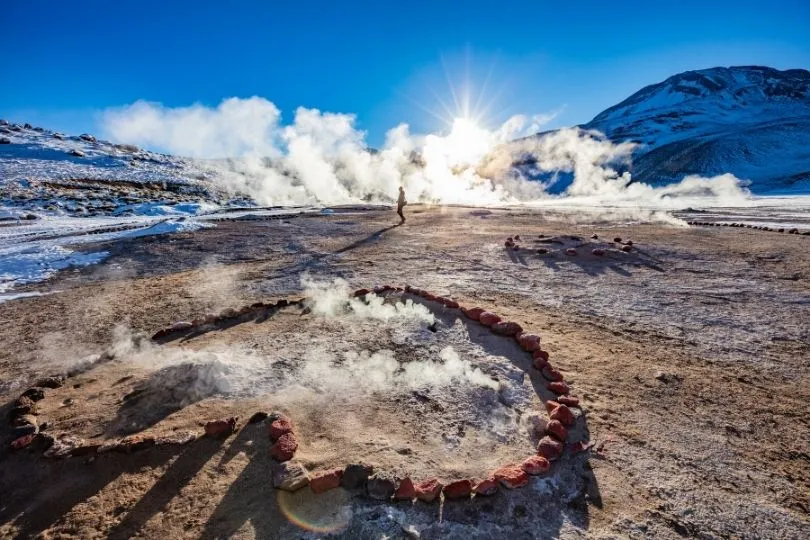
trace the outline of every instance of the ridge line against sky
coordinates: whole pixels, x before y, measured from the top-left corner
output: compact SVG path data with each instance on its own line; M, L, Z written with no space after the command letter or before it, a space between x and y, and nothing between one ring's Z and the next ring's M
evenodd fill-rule
M466 2L413 2L404 7L368 2L340 3L315 2L280 5L256 1L239 3L236 8L209 1L140 2L135 5L100 0L71 2L7 0L0 9L0 69L0 117L73 133L97 131L103 110L145 100L174 108L199 103L214 107L226 98L260 96L278 105L283 119L290 120L298 106L357 115L357 127L367 132L370 145L380 146L387 130L405 121L417 132L448 131L454 116L464 115L463 89L470 88L470 113L491 129L515 114L557 114L545 128L582 124L639 89L682 71L720 66L761 64L781 69L810 67L810 3L801 1L741 2L686 1L657 6L644 2L625 2L620 6L586 1L570 7L548 2Z

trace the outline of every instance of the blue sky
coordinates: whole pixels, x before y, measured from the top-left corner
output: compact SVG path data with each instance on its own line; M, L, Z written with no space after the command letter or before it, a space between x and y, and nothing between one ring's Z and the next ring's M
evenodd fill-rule
M228 97L263 96L279 106L288 121L298 105L353 114L373 145L380 144L387 129L405 121L417 132L444 130L448 127L431 113L442 110L441 102L452 106L451 86L458 94L465 85L473 89L472 105L490 103L484 122L494 126L512 114L559 113L549 127L582 123L644 86L681 71L723 65L763 64L779 68L810 68L810 1L790 1L550 2L479 1L455 2L302 2L174 0L126 2L107 0L87 1L5 0L0 6L0 118L33 123L72 133L94 130L99 111L143 99L176 108L198 102L213 106Z

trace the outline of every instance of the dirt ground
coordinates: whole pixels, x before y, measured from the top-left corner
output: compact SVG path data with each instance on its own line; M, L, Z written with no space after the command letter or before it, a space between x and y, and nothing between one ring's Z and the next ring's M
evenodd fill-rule
M329 215L226 222L192 233L142 238L81 249L110 251L104 264L62 272L31 289L52 294L0 303L0 397L5 408L40 376L58 372L121 341L122 332L150 334L176 320L190 320L208 312L302 293L301 275L344 279L355 287L407 283L495 311L542 336L545 348L583 403L582 431L597 445L591 452L568 458L527 487L483 499L433 505L372 502L340 489L318 497L277 492L272 487L267 437L261 426L249 426L225 441L201 440L183 447L159 447L136 453L49 461L33 451L10 452L5 430L0 451L0 537L310 538L331 535L349 538L598 537L809 538L810 528L810 238L747 229L587 224L544 212L521 209L416 208L401 227L393 211L343 209ZM52 434L70 432L91 440L142 430L200 429L200 422L234 411L241 415L275 405L256 393L232 401L214 393L164 413L156 403L142 413L155 413L148 425L129 424L120 399L158 369L117 361L86 372L49 394L42 406ZM295 331L280 319L206 334L182 347L251 343L266 352L274 346L265 336ZM618 251L614 236L635 242L630 254ZM506 250L504 239L519 233L521 250ZM458 455L459 461L484 459L481 451ZM515 363L509 350L489 352ZM306 460L332 464L316 452ZM592 248L605 249L605 256L591 255ZM565 255L566 247L576 247L577 256Z

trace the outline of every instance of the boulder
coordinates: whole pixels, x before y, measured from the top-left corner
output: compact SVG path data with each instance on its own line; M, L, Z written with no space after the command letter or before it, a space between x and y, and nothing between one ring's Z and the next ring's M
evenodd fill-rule
M521 464L521 469L526 473L530 475L537 475L545 473L550 469L550 462L543 456L536 455L528 458Z
M281 435L271 447L270 452L271 456L278 461L283 462L292 459L298 447L297 439L293 433L289 432Z
M564 442L567 436L567 430L565 426L558 420L554 419L549 422L546 427L545 433L552 436L558 440Z
M513 489L527 485L529 481L528 475L520 466L514 465L507 465L493 472L493 476L505 487L509 489Z
M310 487L314 493L319 494L329 490L334 489L340 486L342 475L343 477L343 469L338 468L333 470L322 471L311 476L310 481Z
M369 477L373 474L374 470L372 466L364 464L350 464L345 467L341 480L341 485L347 489L358 489L364 487Z
M414 484L410 478L406 477L399 482L399 485L393 496L394 500L403 501L408 501L413 500L416 496L416 490Z
M271 439L275 441L285 434L293 431L293 424L290 418L285 415L278 415L268 426L268 432Z
M563 451L563 443L550 436L545 436L538 442L537 454L551 461L558 459Z
M464 479L449 483L444 487L443 492L446 499L454 499L469 498L472 492L473 485L470 479Z
M494 333L502 336L506 336L510 337L514 336L522 331L522 327L518 323L512 322L506 322L502 321L492 325L491 328Z
M491 327L501 321L501 317L493 313L485 311L480 314L479 318L479 322L487 326Z
M498 481L493 475L488 478L484 479L477 482L473 488L473 492L477 495L486 496L490 496L495 494L498 490Z
M366 485L367 489L367 493L370 498L377 500L386 501L392 499L397 487L395 478L383 473L378 472L369 478Z
M285 462L275 466L272 475L273 486L278 489L290 492L296 491L306 486L310 481L309 476L306 470L301 464L293 462Z
M229 436L235 431L238 419L237 417L232 417L228 418L209 421L205 424L205 435L212 438L224 438Z
M549 365L547 365L542 371L543 377L550 381L562 381L564 378L560 372Z
M548 366L548 362L544 359L542 357L538 357L533 360L533 365L536 369L541 370Z
M416 498L424 502L432 502L437 498L442 490L442 485L436 478L421 482L415 486Z
M542 358L544 361L548 362L549 358L549 354L548 352L541 349L538 349L533 352L532 357L534 359Z

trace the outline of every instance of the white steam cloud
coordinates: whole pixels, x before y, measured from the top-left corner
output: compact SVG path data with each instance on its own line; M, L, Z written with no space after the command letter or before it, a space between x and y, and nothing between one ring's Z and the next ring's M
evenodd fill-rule
M313 314L328 317L345 317L389 321L393 319L420 321L431 325L436 319L428 308L409 299L404 302L386 303L384 298L371 293L363 299L352 297L352 290L345 280L338 278L330 282L326 281L318 281L305 275L300 279L307 299L307 304Z
M227 189L250 196L260 204L330 204L368 202L391 203L400 185L404 186L411 202L476 204L514 204L648 207L665 209L688 206L736 206L747 203L750 195L731 174L709 179L690 177L677 184L658 188L633 182L627 171L634 145L630 143L614 144L598 133L574 128L558 130L540 137L517 138L534 132L553 116L514 116L494 131L486 130L467 119L457 119L448 134L413 135L406 123L389 130L384 146L378 150L368 149L364 133L355 127L355 116L298 108L291 123L282 125L278 108L262 97L226 99L214 109L199 104L178 109L141 101L131 105L106 111L102 116L102 130L113 140L138 144L196 158L229 158L215 163L220 184ZM562 195L549 195L547 184L525 177L526 170L512 166L518 160L531 163L534 170L543 173L565 172L573 175L573 182Z

